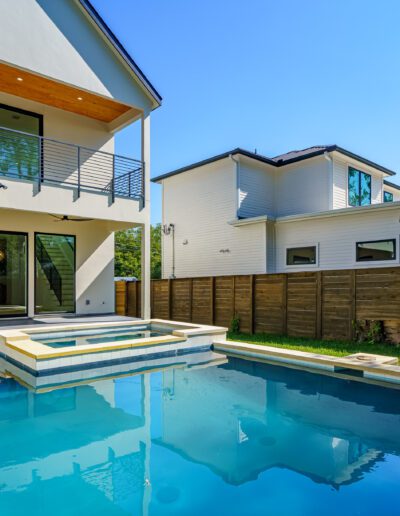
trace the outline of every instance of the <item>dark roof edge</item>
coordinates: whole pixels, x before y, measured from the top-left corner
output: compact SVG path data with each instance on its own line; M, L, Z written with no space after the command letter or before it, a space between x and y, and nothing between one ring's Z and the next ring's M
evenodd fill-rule
M367 159L360 156L338 146L334 146L334 150L351 158L361 162L391 176L397 175L396 174L396 172L395 172Z
M384 184L395 189L400 190L400 185L394 183L387 180L384 180Z
M157 91L143 72L126 50L122 44L108 26L94 7L89 0L78 0L79 4L83 7L86 12L93 21L99 28L121 57L131 69L145 88L150 94L158 105L161 105L162 99L161 95Z
M264 156L253 153L239 148L237 148L232 150L206 159L189 165L175 170L167 173L163 174L151 179L152 182L158 182L162 180L184 172L227 158L231 156L239 154L248 157L252 158L270 165L276 166L276 163L272 160Z
M310 153L295 157L285 161L276 161L261 155L238 148L189 165L161 175L160 175L150 180L155 183L178 174L203 166L228 157L231 155L239 154L256 160L276 167L280 167L322 155L326 153L335 151L374 168L390 176L396 175L397 173L386 168L336 145L331 145Z

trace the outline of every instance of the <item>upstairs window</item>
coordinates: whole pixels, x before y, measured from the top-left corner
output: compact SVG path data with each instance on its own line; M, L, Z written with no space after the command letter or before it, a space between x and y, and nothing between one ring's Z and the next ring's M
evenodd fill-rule
M393 197L393 193L387 192L389 191L384 191L384 201L385 203L389 202L393 202L394 198Z
M348 202L350 206L362 206L371 204L371 175L365 173L351 167L349 167L348 172Z
M388 239L390 240L385 240L365 242L358 242L356 245L356 258L357 262L375 261L396 260L396 239Z
M316 246L310 246L309 247L305 247L287 248L287 265L316 265Z

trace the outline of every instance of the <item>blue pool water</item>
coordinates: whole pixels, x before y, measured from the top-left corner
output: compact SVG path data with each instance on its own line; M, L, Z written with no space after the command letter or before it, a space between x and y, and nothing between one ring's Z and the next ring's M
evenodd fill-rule
M0 381L0 512L1 516L36 515L227 515L400 515L400 390L392 389L285 368L231 358L226 365L188 369L179 368L95 382L36 395L10 379Z
M166 331L154 331L145 326L140 327L136 326L121 326L112 328L98 328L82 330L72 330L61 332L37 333L30 336L32 340L37 341L53 348L68 347L72 347L90 344L103 344L145 338L156 337L168 334Z

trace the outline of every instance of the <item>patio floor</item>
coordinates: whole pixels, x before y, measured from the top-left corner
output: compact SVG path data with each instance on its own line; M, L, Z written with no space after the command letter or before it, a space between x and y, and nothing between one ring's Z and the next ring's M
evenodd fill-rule
M37 316L33 318L9 319L0 320L0 328L14 329L34 327L40 325L68 325L88 323L119 322L124 322L128 323L131 321L137 321L138 318L127 317L113 314L103 315L85 315L81 316L71 315L64 315L58 314L56 315L49 315Z

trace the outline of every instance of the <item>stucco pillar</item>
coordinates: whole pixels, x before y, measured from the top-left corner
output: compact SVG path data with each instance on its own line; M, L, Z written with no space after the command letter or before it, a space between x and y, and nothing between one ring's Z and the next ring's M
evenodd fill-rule
M150 298L151 284L150 280L151 276L150 258L151 254L150 241L150 115L148 114L142 117L142 159L145 168L144 181L144 203L143 210L145 210L145 216L146 222L142 226L141 264L141 278L142 282L141 297L142 318L149 319L151 315Z

